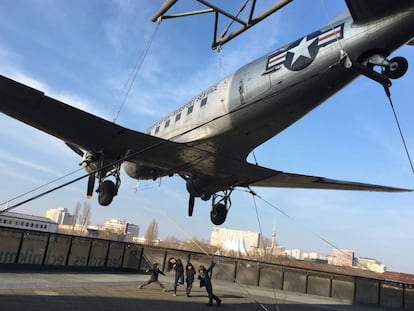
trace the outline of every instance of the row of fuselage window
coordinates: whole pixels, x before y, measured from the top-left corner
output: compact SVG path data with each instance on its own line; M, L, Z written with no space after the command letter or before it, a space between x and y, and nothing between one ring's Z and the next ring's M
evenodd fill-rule
M207 97L206 97L202 99L200 103L200 108L207 104ZM182 112L178 112L175 116L175 122L178 122L181 118L181 116ZM194 105L192 105L187 108L187 115L191 114L193 111L193 109ZM165 128L169 127L171 119L167 119L164 124L164 128ZM160 125L156 127L154 134L157 134L160 130Z

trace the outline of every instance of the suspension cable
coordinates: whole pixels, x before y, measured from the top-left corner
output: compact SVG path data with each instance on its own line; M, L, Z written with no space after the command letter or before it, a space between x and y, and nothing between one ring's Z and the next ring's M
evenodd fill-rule
M79 177L65 183L43 192L28 199L15 204L4 209L0 210L0 214L1 214L31 201L44 196L48 194L64 187L80 180L89 176L90 175L94 175L100 171L104 171L114 166L119 165L123 162L133 157L146 152L161 145L167 141L160 141L135 152L128 154L117 160L111 162L106 165L91 172L83 175ZM33 192L33 190L29 192ZM10 201L5 201L8 202Z
M249 190L243 190L255 196L256 196L265 203L272 208L286 217L299 226L301 226L319 239L339 252L343 255L346 256L351 256L342 250L336 245L334 243L323 237L309 227L302 223L301 223L278 207L265 199L252 190L248 189ZM360 265L368 270L369 270L367 265Z
M264 258L268 258L266 248L267 246L264 239L264 236L260 219L258 211L257 203L255 197L256 197L256 193L252 190L249 188L247 189L249 189L252 196L253 201L255 209L256 215L262 241L264 254ZM275 306L276 310L279 311L279 306L276 294L276 292L273 278L271 278L272 288L274 298ZM263 305L259 304L261 305L263 309L265 309ZM273 254L273 249L272 251L272 256Z
M141 56L139 57L137 62L133 70L131 71L130 75L125 83L125 84L120 95L125 91L124 96L120 104L119 108L113 121L115 123L116 123L119 117L120 113L133 86L136 80L136 78L148 54L160 25L160 23L157 23L157 25L149 39L147 43Z
M398 117L397 116L395 108L392 101L391 94L388 87L386 86L384 86L385 91L394 115L395 121L397 125L400 135L405 151L408 160L411 168L411 170L413 173L414 175L414 168L410 155L409 151L407 147L406 141L401 128Z
M66 174L62 176L52 180L39 186L27 191L8 200L3 202L0 202L0 206L10 203L12 201L16 200L29 194L47 186L65 178L78 172L82 170L83 170L83 168L79 168L79 169L73 171ZM0 212L1 214L1 210Z

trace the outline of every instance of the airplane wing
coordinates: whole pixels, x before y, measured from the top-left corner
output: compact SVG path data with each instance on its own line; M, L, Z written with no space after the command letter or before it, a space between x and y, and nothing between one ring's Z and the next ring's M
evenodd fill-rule
M61 102L46 95L42 92L0 75L0 111L10 116L82 149L91 152L102 152L107 160L116 161L128 156L128 161L136 162L163 170L164 175L171 175L176 173L189 176L197 176L216 181L219 185L238 186L244 187L252 186L349 190L382 191L388 192L405 191L412 191L405 189L329 179L326 178L286 173L247 163L244 159L229 157L227 153L217 153L206 148L202 142L196 145L193 143L189 144L177 143L128 129Z
M412 0L400 0L396 1L384 0L345 0L347 6L353 19L357 23L364 23L387 16L387 15L391 15L412 4Z
M253 170L262 171L257 175L268 176L260 180L250 182L249 186L268 187L316 189L348 190L365 191L390 192L398 192L411 191L413 190L379 185L370 184L333 179L322 177L304 175L288 173L273 170L248 164L250 166L254 166L249 169Z
M70 145L76 146L91 153L101 152L108 161L117 161L128 155L131 161L138 159L142 162L157 163L156 167L168 170L171 174L179 171L202 158L209 157L209 153L199 149L176 143L128 129L66 104L47 96L40 91L0 75L0 111L12 117L62 140Z

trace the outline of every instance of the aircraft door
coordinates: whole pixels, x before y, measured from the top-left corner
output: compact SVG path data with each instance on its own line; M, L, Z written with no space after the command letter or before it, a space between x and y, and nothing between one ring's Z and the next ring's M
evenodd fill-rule
M277 88L281 86L283 82L283 72L284 68L282 66L266 74L269 75L269 76L272 89L273 89Z
M241 74L237 80L239 103L241 105L247 104L258 99L264 93L270 90L271 84L269 75L263 73L258 71L254 66L248 70L247 70Z

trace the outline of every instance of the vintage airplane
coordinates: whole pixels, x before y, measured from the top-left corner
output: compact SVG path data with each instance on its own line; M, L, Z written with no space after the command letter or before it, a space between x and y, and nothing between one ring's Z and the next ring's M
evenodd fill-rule
M1 76L0 81L0 111L62 140L83 157L82 163L90 175L87 192L88 196L92 195L95 179L99 184L96 191L100 205L109 205L118 191L120 184L120 169L122 162L127 175L137 179L153 179L177 174L185 179L189 197L188 214L192 215L196 196L206 201L212 199L211 221L218 226L225 221L230 204L230 194L235 187L277 187L378 191L395 192L412 190L287 173L247 163L247 156L256 147L284 130L362 74L382 84L386 90L391 86L390 80L403 76L407 69L407 62L403 57L388 58L393 51L410 41L414 36L414 0L389 1L385 0L345 0L349 9L322 28L288 44L246 65L201 93L150 127L146 134L131 130L68 105L47 96L42 92Z

